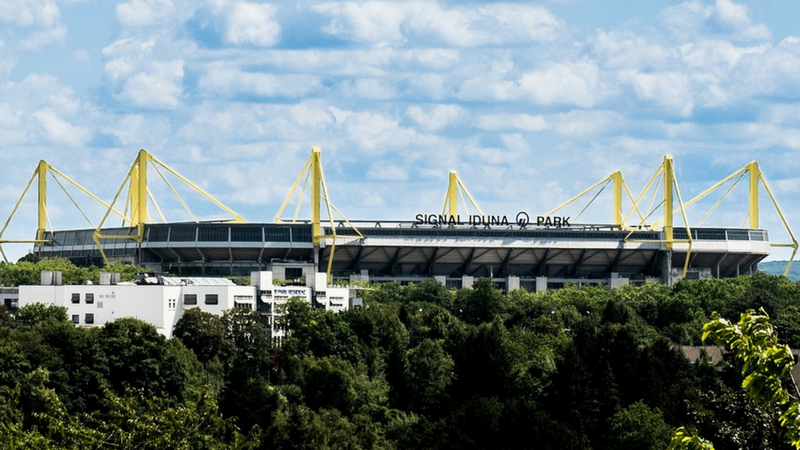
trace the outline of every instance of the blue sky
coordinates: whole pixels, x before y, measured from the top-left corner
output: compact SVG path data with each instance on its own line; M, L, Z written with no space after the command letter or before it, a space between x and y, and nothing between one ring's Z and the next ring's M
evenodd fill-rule
M101 198L112 200L139 148L144 148L252 222L271 222L314 145L321 148L332 202L350 219L412 219L417 212L440 212L449 170L456 170L485 213L512 216L518 211L541 214L618 169L638 194L666 154L673 154L682 195L686 200L753 160L758 160L791 225L800 227L800 31L796 24L800 6L795 0L602 2L584 0L529 2L425 1L327 1L265 2L218 0L3 0L0 11L0 216L9 215L39 160L44 159ZM744 184L720 206L706 225L742 226L746 213ZM47 208L54 228L89 227L82 215L55 191ZM31 194L3 237L7 239L31 238L36 224ZM765 197L762 201L762 224L777 242L787 238ZM610 222L610 207L599 204L584 212L581 222ZM94 226L104 211L77 195ZM195 212L203 218L217 218L218 210L197 200ZM11 258L25 254L27 246L4 246ZM705 211L693 210L689 219L693 226ZM170 200L159 195L155 196L170 213ZM168 220L187 220L176 211Z

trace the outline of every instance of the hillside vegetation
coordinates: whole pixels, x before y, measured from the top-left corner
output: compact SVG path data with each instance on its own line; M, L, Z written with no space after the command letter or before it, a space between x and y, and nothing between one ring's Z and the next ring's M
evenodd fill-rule
M758 264L758 270L770 275L783 275L785 271L788 261L784 260L782 261L772 261L762 262ZM800 263L795 261L790 267L790 270L786 277L792 281L800 281Z
M571 286L555 292L532 294L518 290L505 295L484 278L471 289L448 290L431 279L409 287L394 283L375 285L365 293L365 307L338 314L312 308L302 301L290 301L285 310L285 324L292 332L279 348L266 339L259 316L253 312L232 309L221 318L192 309L184 313L171 340L163 339L150 324L124 317L101 328L75 328L61 308L32 305L21 309L16 316L0 314L0 448L287 449L665 449L675 428L685 425L715 443L715 449L790 449L773 409L755 406L740 388L742 380L738 363L727 360L715 365L707 357L688 362L678 345L699 345L702 326L714 311L735 321L747 309L765 308L783 341L800 348L800 285L782 278L760 274L736 279L681 282L673 287L651 284L614 289Z

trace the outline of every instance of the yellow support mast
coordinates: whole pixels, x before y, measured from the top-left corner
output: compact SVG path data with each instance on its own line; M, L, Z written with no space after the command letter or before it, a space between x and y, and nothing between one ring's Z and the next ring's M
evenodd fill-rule
M755 229L759 228L759 180L761 177L761 173L757 162L753 161L744 168L749 172L749 206L750 228Z
M227 223L243 223L244 219L236 213L199 187L141 148L136 158L100 223L93 233L93 239L105 263L109 261L103 249L101 241L111 239L132 239L141 244L144 238L144 228L149 219L148 212L148 197L154 202L154 207L158 208L148 189L148 164L152 165L187 212L193 217L195 222L199 222L183 200L158 169L159 166L170 173L182 182L234 217L225 221ZM112 209L124 190L127 184L128 192L126 203L129 207L130 217L125 217L123 224L128 223L135 233L112 235L102 235L102 228Z
M622 196L623 186L627 191L627 187L624 184L621 171L615 171L610 177L613 183L613 223L618 226L622 225Z
M49 241L45 238L49 221L47 210L47 178L48 174L52 177L78 210L91 226L91 222L59 180L64 180L94 200L109 209L108 204L103 201L42 159L38 164L24 190L0 232L0 253L5 261L9 262L2 248L2 243L34 243L40 248ZM37 225L36 238L32 240L3 240L2 237L32 185L34 180L37 180ZM111 208L111 212L123 217L125 216L117 211Z
M667 252L671 252L673 248L673 197L674 171L674 165L671 155L665 156L662 164L664 199L664 225L663 229L666 247Z
M665 155L662 162L641 193L634 203L634 208L628 213L628 217L635 208L638 212L638 206L642 199L657 179L662 184L663 196L662 202L655 209L648 208L649 212L642 221L643 226L646 218L655 212L659 206L663 205L664 217L654 223L664 223L662 230L664 234L663 242L666 253L665 267L666 277L666 284L672 285L671 266L672 253L675 243L684 243L688 244L687 252L685 258L682 275L685 279L687 273L692 247L692 235L685 209L685 205L682 200L676 177L675 176L673 159L671 155ZM674 212L680 210L687 235L687 239L674 239ZM656 187L651 205L654 203L659 189ZM633 228L624 240L629 241L629 237L635 232ZM672 208L676 199L678 206L677 210Z
M304 192L310 180L311 184L311 215L312 239L316 259L324 239L331 238L331 246L326 273L328 283L331 279L332 264L336 246L337 235L334 223L333 212L337 213L348 226L355 231L359 238L363 239L361 232L347 219L341 213L330 201L324 177L321 160L321 150L315 146L311 151L311 155L305 164L276 215L275 223L284 223L281 217L285 208L289 203L301 181L305 179L304 185L295 212L291 222L296 222L302 203ZM322 230L321 207L322 201L325 201L331 233L331 235L325 235ZM319 264L317 259L314 264Z
M47 202L47 185L46 181L48 165L45 161L40 161L37 168L38 186L38 215L36 239L40 249L44 243L44 235L46 230L47 214L46 204Z
M575 216L575 220L588 208L610 183L613 183L613 204L612 219L614 225L624 228L627 217L623 217L622 211L623 199L623 192L627 194L629 200L635 205L636 202L623 178L621 171L617 171L604 178L547 213L545 216L552 216L562 209L573 203L584 196L598 188L599 190L583 209ZM636 205L630 210L637 212L642 222L644 222L644 218Z
M480 208L470 194L459 178L456 171L450 171L448 186L442 211L442 215L446 215L451 218L458 216L458 204L459 190L462 194L461 198L464 211L469 215L469 211L466 200L468 200L477 213L483 217L483 214Z
M321 203L321 187L325 185L322 173L320 148L312 148L311 160L312 182L312 189L311 196L312 206L311 210L312 218L312 233L313 243L315 247L319 247L323 236L321 224L321 213L320 209ZM335 237L335 228L331 222L332 231ZM329 212L329 219L330 217L330 209Z
M784 276L788 275L792 263L798 249L798 243L762 172L759 167L757 161L752 161L743 167L699 194L684 204L684 208L688 207L702 199L732 180L736 179L727 190L714 204L699 222L697 226L701 225L706 219L746 175L748 176L748 215L750 228L757 229L760 225L760 206L759 193L762 184L788 234L791 242L787 243L770 243L770 247L783 248L792 248L792 252L784 272ZM673 208L673 214L679 211Z

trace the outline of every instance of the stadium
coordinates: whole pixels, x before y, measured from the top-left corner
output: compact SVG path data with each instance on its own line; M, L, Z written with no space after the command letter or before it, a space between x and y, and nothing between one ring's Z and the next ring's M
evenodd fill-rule
M758 262L769 256L773 247L788 247L797 250L797 243L755 161L687 202L681 199L670 156L666 157L638 198L633 196L618 171L543 216L519 210L505 215L484 215L453 171L441 213L420 213L410 220L350 220L339 216L328 200L319 149L314 149L273 223L249 223L142 149L115 198L97 229L46 230L46 185L41 181L48 171L64 176L42 161L37 171L39 179L39 224L33 241L4 240L0 230L0 244L11 242L32 242L39 257L64 257L79 265L99 265L112 261L140 264L149 270L186 276L247 276L253 271L269 270L274 263L288 264L287 278L294 263L298 271L313 264L320 272L328 272L329 281L391 281L410 282L433 277L449 287L470 287L475 278L490 277L501 289L537 291L556 288L568 283L598 283L612 286L653 281L671 284L679 279L722 278L754 273ZM147 168L151 165L163 167L233 216L230 220L217 222L150 223L148 211ZM724 186L742 180L749 184L749 227L689 227L685 208ZM612 189L612 223L587 225L560 213L567 206L606 186ZM772 243L767 230L759 227L759 193L765 189L792 242ZM280 219L301 183L310 190L310 219ZM114 213L124 217L124 227L109 227L104 225ZM116 201L125 198L124 214L116 211ZM661 218L652 221L654 211ZM631 206L625 211L623 199Z

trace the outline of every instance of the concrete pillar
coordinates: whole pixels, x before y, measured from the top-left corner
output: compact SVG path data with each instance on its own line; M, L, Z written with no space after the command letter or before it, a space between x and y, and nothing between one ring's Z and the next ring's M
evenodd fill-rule
M536 282L535 291L536 292L546 292L547 290L547 286L548 278L546 277L536 277L535 282Z
M367 284L369 281L369 274L368 270L361 270L360 274L351 274L350 277L350 282L353 283L355 282L360 283Z
M438 282L442 284L444 286L446 286L446 276L442 276L444 275L440 276L435 276L434 279Z
M472 288L474 283L474 277L472 276L462 276L462 288Z
M518 276L508 276L506 284L508 293L514 290L521 288L520 287L520 281Z
M251 285L255 286L262 290L263 290L268 286L272 287L273 283L273 275L271 271L255 271L251 273Z
M629 278L619 277L613 277L609 279L609 287L612 289L629 284Z
M668 286L673 286L672 265L672 251L666 251L663 258L662 263L662 283Z

